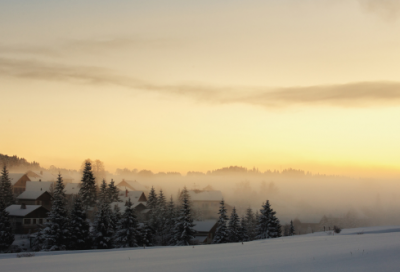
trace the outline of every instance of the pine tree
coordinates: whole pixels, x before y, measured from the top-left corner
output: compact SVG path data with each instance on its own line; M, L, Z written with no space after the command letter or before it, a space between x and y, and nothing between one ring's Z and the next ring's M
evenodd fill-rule
M166 229L166 224L167 220L166 218L167 206L165 197L162 190L160 190L159 195L157 199L157 206L155 214L157 225L156 233L160 241L161 246L162 245L166 245L167 241L166 236L167 236Z
M107 185L104 179L103 178L98 195L98 198L99 202L103 202L108 201L106 202L110 203L112 202L110 198L109 192L107 186Z
M239 232L240 241L244 242L245 241L249 241L248 231L247 228L246 220L243 216L240 223L240 227Z
M121 220L118 223L117 231L115 237L115 241L118 247L138 247L136 237L139 235L137 218L134 212L130 198L127 203L125 211L122 216Z
M114 247L114 238L113 240L115 226L114 226L112 218L112 213L107 193L107 187L104 179L99 193L100 199L99 197L98 209L93 226L92 232L93 242L95 248L102 249L108 249Z
M74 250L82 250L91 248L90 231L90 226L87 220L85 211L83 205L82 201L79 196L75 200L71 213L70 218L69 228L70 234L69 244L68 248Z
M272 236L275 230L274 229L271 221L272 213L271 205L269 204L269 200L267 200L260 211L260 215L258 221L258 232L257 239L267 239L272 238Z
M116 232L118 223L121 219L122 217L121 211L118 205L115 205L111 216L111 219L113 223L114 229ZM125 205L127 204L126 202Z
M141 227L140 225L138 236L137 238L138 242L138 245L145 247L148 246L152 246L153 236L153 231L146 221L145 223L144 222Z
M44 241L43 244L43 249L48 250L63 250L67 248L69 238L68 223L68 216L66 208L67 201L62 178L59 173L53 195L53 202L51 211L49 213L45 226L46 226L43 230Z
M41 251L43 247L43 245L45 241L44 235L44 231L42 230L37 232L35 237L32 242L31 249L34 251Z
M172 241L171 243L171 239L173 236L172 234L174 229L175 223L176 212L174 211L176 210L175 207L172 196L171 197L167 207L166 216L165 227L166 239L167 243L172 244L170 243L175 244L176 242L177 241Z
M0 199L0 252L6 250L10 247L14 240L14 236L12 230L12 228L9 217L9 213L5 210L6 207L3 199Z
M227 211L224 204L224 200L223 199L220 203L220 208L218 214L219 214L219 218L217 222L217 228L213 241L213 243L226 243L229 241L228 236L228 231L226 223L228 221L227 212Z
M295 229L293 223L293 222L291 219L290 226L289 236L291 236L295 235Z
M251 208L248 208L246 212L245 222L248 236L250 241L254 240L257 234L256 232L257 228L257 222L253 212Z
M176 245L178 246L189 245L191 240L193 240L196 232L193 228L194 227L193 220L191 214L191 208L190 208L188 196L185 195L183 199L182 207L180 211L179 215L176 220L176 224L174 230L174 240L176 241Z
M3 200L5 207L7 207L15 203L15 197L14 197L12 185L9 177L9 173L5 164L4 165L2 170L2 174L0 186L0 199L4 199Z
M157 195L155 191L154 187L152 187L149 194L147 202L147 208L153 210L155 210L156 209L158 200Z
M157 231L159 227L158 214L158 197L155 191L154 187L152 187L150 191L147 203L147 208L151 210L150 217L148 221L148 223L151 228L154 232L153 235ZM153 243L153 241L150 242Z
M90 161L86 161L85 163L85 167L83 171L83 175L81 181L81 187L79 193L83 203L85 209L87 210L90 208L95 206L97 198L97 190L95 180L95 178L93 174L91 165Z
M108 187L108 193L111 204L113 202L121 202L121 200L119 196L119 191L115 184L113 180L111 180L111 182Z
M228 238L229 242L239 242L240 240L240 236L239 231L240 233L240 220L235 207L234 207L232 211L228 225Z
M272 210L271 217L271 222L273 230L272 235L271 233L271 238L277 238L282 237L282 227L279 220L276 216L276 212Z

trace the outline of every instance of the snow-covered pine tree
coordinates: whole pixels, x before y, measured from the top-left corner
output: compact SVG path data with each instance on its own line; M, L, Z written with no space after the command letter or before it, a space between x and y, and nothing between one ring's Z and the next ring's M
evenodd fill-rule
M190 243L194 238L194 236L196 232L193 228L194 227L193 220L191 214L191 209L189 203L189 199L188 195L184 195L183 200L182 207L176 220L176 222L174 232L174 240L176 241L176 245L179 246L189 245Z
M86 160L85 165L83 172L83 175L81 181L81 185L79 193L83 203L85 210L87 210L92 207L96 206L97 194L97 190L95 180L95 178L92 171L91 162Z
M7 207L15 203L15 198L13 192L13 190L10 178L9 177L9 173L5 164L4 165L2 171L1 181L0 186L0 200L2 197L5 207Z
M129 198L126 204L126 208L117 226L117 230L115 236L115 240L116 246L121 247L138 247L136 238L139 234L138 227L138 222L134 211L132 205L130 198Z
M153 231L146 221L145 223L141 224L140 228L139 226L139 231L137 239L138 243L138 245L145 247L148 246L152 246L153 236Z
M114 182L113 179L112 179L108 187L108 193L111 204L113 202L121 202L121 200L119 196L119 189L116 187Z
M247 227L246 221L245 217L242 217L241 219L239 233L240 241L245 242L245 241L249 241L249 239Z
M295 229L293 223L293 222L291 219L290 226L289 236L291 236L295 235Z
M156 233L159 239L158 239L160 244L163 245L167 245L167 241L166 236L167 236L166 229L166 220L167 222L166 216L167 208L166 199L164 195L162 190L160 190L157 201L157 206L155 216L158 218L156 219L158 223L157 226Z
M220 208L218 214L219 214L219 218L217 222L217 228L213 241L213 243L225 243L229 242L228 235L228 229L226 224L227 220L228 222L227 211L225 207L224 200L221 200L220 204Z
M150 209L150 217L148 221L148 223L151 228L154 231L153 236L157 230L159 226L158 217L158 197L154 187L152 187L149 194L147 202L147 208ZM150 242L153 243L153 241Z
M246 213L245 222L248 236L250 241L254 240L257 234L256 230L257 228L257 222L253 212L251 208L246 209Z
M121 220L122 216L121 211L118 205L115 205L113 209L113 211L111 217L113 224L115 232L116 231L118 223ZM125 205L127 204L126 202Z
M166 216L165 228L166 238L167 243L171 244L175 244L177 242L175 241L171 241L171 240L175 224L176 210L173 200L172 195L171 197L167 207Z
M32 250L35 251L41 251L43 247L44 240L44 230L41 230L37 232L35 237L32 242L31 247Z
M99 195L99 199L98 208L92 230L91 235L93 239L93 244L95 248L102 249L108 249L114 247L114 238L113 240L115 226L114 226L112 218L112 213L107 193L107 186L104 179L100 189Z
M65 250L67 247L70 235L68 227L69 223L68 214L66 208L67 201L62 178L59 173L53 195L53 199L52 208L48 215L43 232L44 241L43 242L43 249L52 251L55 250Z
M276 216L276 212L271 209L271 222L273 230L271 234L271 238L277 238L282 237L282 227L279 220Z
M109 193L105 179L103 179L101 185L100 184L100 189L98 193L98 201L101 202L107 201L109 203L113 202L111 201Z
M265 204L264 203L260 212L258 223L258 234L256 238L259 239L267 239L272 238L275 233L275 230L273 225L272 218L273 212L269 203L268 199Z
M73 206L70 216L70 220L69 225L70 236L68 248L74 250L83 250L91 248L90 230L90 226L88 220L87 222L86 213L84 209L82 201L79 196L75 200Z
M14 240L14 235L13 235L11 223L9 218L9 214L5 209L6 207L3 199L0 199L0 252L5 251L10 247Z
M228 224L228 238L229 242L239 242L240 240L240 236L239 232L240 230L240 220L235 207L234 207L231 214Z

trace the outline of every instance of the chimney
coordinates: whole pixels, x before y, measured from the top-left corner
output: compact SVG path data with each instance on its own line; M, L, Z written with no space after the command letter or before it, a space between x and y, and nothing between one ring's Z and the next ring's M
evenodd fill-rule
M25 203L22 203L21 205L21 209L26 209L26 207Z

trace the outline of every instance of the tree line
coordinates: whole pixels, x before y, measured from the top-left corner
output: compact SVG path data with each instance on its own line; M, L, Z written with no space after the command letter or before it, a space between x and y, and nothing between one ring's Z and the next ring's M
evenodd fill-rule
M193 244L195 233L191 205L188 190L184 188L175 204L171 196L168 202L162 190L157 194L153 186L148 196L147 207L150 211L149 219L140 224L130 198L125 202L125 209L122 213L118 205L111 207L111 203L120 202L118 189L112 181L108 186L104 180L98 189L91 167L91 163L87 160L83 172L79 194L75 197L72 208L68 211L67 198L64 190L65 188L61 174L59 173L53 194L53 204L46 223L37 233L32 245L32 250L67 250L108 249L118 247L129 247L161 245L174 245L179 246ZM281 237L282 233L280 223L267 200L258 214L248 209L245 217L239 218L235 208L233 208L229 221L224 201L222 199L220 207L216 233L212 243L244 242L248 241ZM5 207L15 203L10 194L11 182L7 182L8 174L7 170L4 166L0 191L0 250L5 250L12 244L14 238L8 216ZM88 216L93 216L92 224ZM290 230L292 236L295 229Z

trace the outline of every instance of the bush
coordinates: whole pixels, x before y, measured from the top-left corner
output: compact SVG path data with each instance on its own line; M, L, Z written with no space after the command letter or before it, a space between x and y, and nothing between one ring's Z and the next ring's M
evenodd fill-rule
M334 229L333 227L335 233L339 234L341 232L341 228L340 228L336 226L334 226Z

